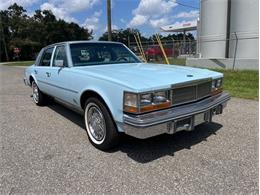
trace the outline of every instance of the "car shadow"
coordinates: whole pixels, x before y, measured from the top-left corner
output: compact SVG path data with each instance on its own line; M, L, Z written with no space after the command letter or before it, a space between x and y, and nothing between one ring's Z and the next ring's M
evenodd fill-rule
M83 120L83 116L78 113L71 110L67 108L60 104L53 101L46 106L48 107L52 110L56 112L72 122L85 130L85 125Z
M191 149L195 145L204 141L207 141L208 136L216 135L216 133L223 125L216 123L209 123L207 124L202 124L196 127L195 130L189 132L185 131L178 132L172 135L166 134L161 135L157 136L147 139L139 139L128 136L124 136L124 138L122 142L119 146L117 150L119 150L125 153L132 159L140 163L147 163L155 160L167 155L170 156L174 156L175 152L185 149Z
M147 163L155 160L167 155L174 156L174 153L184 149L191 149L195 145L204 141L207 141L208 136L216 135L217 130L221 129L222 125L217 123L212 122L207 124L202 124L196 127L194 131L186 132L188 131L182 131L172 135L165 134L146 139L139 139L126 135L122 135L121 139L121 143L117 147L107 152L113 153L119 151L126 153L128 157L139 163ZM84 125L83 117L79 114L66 108L59 104L55 103L48 105L49 108L58 113L69 120L85 130L85 123Z

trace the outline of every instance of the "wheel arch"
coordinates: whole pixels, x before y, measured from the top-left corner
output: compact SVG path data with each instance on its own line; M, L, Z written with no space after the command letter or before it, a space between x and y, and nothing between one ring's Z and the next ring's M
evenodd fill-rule
M101 101L107 109L111 116L113 120L114 123L115 121L115 119L113 114L113 110L111 105L109 101L105 96L105 95L101 93L91 89L87 89L89 90L86 90L81 94L80 99L80 105L83 110L84 110L86 100L91 97L95 97Z
M38 83L36 79L33 75L30 75L29 78L29 83L31 87L33 81L35 81L38 86Z
M94 97L98 99L103 105L102 107L104 107L107 109L108 115L111 115L106 117L104 117L106 121L107 119L107 117L109 118L108 123L109 126L107 126L109 130L104 139L104 141L102 138L102 142L97 142L99 141L95 139L91 133L88 126L86 124L86 128L89 138L90 142L96 147L102 150L106 150L109 149L114 146L118 143L119 139L120 128L118 127L111 109L109 107L109 99L107 99L108 102L104 99L108 97L104 95L106 94L100 95L102 94L102 90L100 94L96 91L92 90L86 90L81 94L80 101L81 106L84 110L85 104L85 102L89 99L87 98L92 98ZM89 101L89 103L94 103L91 101ZM98 101L97 103L94 105L98 105ZM108 139L106 139L107 136Z

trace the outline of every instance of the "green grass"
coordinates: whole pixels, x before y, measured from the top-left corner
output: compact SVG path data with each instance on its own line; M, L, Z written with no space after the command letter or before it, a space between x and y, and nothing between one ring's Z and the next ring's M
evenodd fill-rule
M223 73L224 75L224 90L230 92L231 96L236 97L248 99L258 100L259 98L259 73L258 71L250 70L234 70L216 69L212 69L213 71L217 71ZM185 65L186 63L186 59L179 59L171 58L173 59L169 59L170 63L170 64L179 65ZM156 62L159 63L166 63L165 60L164 61Z
M169 60L170 64L177 65L186 65L186 59L184 58L180 59L174 58L170 59Z
M18 62L14 61L16 62L7 62L2 65L9 66L28 66L34 64L34 61L16 61Z
M186 65L186 59L184 58L179 59L175 58L169 58L169 63L175 65ZM165 62L164 57L162 61L151 61L151 63L155 63L166 64L166 60Z
M224 90L230 92L231 96L236 97L249 99L258 100L259 98L259 73L258 71L248 70L232 70L214 69L214 71L222 72L224 75Z

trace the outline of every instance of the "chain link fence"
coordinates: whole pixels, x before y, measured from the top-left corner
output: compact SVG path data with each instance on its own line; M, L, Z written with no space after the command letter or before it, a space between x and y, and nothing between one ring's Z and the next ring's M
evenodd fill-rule
M177 40L167 41L163 41L162 39L162 45L164 49L165 53L169 59L174 58L182 58L191 57L196 55L197 44L196 40L192 40L192 41L188 40L184 41ZM147 41L141 43L144 51L145 56L147 61L162 61L164 58L163 53L157 41ZM142 57L140 50L136 42L129 42L129 47L134 53L140 57Z
M230 69L241 69L245 68L252 69L258 69L258 61L259 57L258 53L259 37L257 33L239 32L235 32L231 33L229 39L221 38L225 36L225 35L217 37L200 37L199 41L195 40L161 40L162 46L168 59L169 59L170 63L177 64L179 59L201 59L210 64L218 66L223 67ZM141 44L144 51L141 53L137 43L135 42L130 42L129 47L133 52L141 58L143 58L142 53L144 53L145 59L149 62L164 62L165 60L163 52L160 47L160 44L156 41L143 41ZM186 61L181 63L182 65L186 65ZM196 63L189 61L189 65Z

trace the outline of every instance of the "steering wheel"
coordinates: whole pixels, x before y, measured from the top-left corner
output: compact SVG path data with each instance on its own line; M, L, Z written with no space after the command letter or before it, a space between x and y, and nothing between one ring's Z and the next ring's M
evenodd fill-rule
M119 57L115 60L118 61L127 61L129 60L125 57Z

